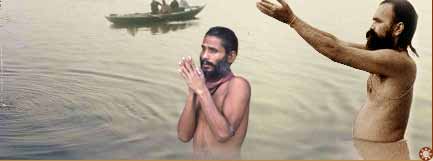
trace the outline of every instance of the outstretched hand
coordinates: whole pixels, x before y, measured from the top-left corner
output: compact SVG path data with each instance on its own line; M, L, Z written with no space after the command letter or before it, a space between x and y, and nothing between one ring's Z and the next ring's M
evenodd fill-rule
M278 1L281 5L282 6L278 5L272 3L267 0L261 0L261 1L256 3L257 8L263 13L280 21L287 24L291 24L295 20L295 16L293 12L290 8L288 4L283 0L278 0Z
M197 94L201 94L205 90L207 90L205 83L205 79L202 70L196 67L195 68L194 62L193 62L191 57L187 57L189 58L182 58L182 59L179 63L179 72L185 81L187 85L189 88L190 92L193 92Z

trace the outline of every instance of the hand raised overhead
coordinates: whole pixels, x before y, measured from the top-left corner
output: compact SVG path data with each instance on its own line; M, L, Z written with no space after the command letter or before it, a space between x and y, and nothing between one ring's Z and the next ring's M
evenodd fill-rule
M272 3L267 0L261 0L261 1L256 3L257 8L263 13L280 21L281 22L285 23L290 25L294 21L296 17L291 9L287 3L283 0L278 0L278 2L282 5L277 5Z

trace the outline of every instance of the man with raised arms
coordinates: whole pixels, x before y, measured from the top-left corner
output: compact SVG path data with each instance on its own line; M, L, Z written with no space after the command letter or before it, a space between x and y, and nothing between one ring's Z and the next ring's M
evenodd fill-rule
M417 54L411 43L417 24L417 14L411 3L406 0L386 0L382 1L372 19L372 24L366 35L368 41L364 44L356 44L343 41L331 34L320 30L308 24L296 15L284 0L278 0L280 5L275 4L266 0L262 0L256 4L258 9L265 14L281 22L285 23L292 28L310 45L321 54L336 62L370 73L367 83L367 99L365 103L361 108L354 121L353 134L353 139L374 142L396 142L404 139L410 111L413 94L413 87L416 75L416 65L409 54L407 48L410 48L417 56Z

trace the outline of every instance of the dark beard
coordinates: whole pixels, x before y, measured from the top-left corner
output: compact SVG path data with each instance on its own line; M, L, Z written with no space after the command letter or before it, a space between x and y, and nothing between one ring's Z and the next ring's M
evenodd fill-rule
M370 29L366 34L367 41L366 48L369 50L388 49L393 49L394 47L394 40L392 37L392 36L391 32L387 32L385 37L379 37L374 30ZM389 31L391 31L390 29Z
M224 76L231 71L230 69L230 65L227 60L227 56L225 56L224 59L218 62L216 63L218 64L214 64L205 59L200 58L200 64L203 71L204 76L206 79L207 80L215 80L220 78ZM210 71L206 71L203 69L203 65L208 65L212 66L214 70Z

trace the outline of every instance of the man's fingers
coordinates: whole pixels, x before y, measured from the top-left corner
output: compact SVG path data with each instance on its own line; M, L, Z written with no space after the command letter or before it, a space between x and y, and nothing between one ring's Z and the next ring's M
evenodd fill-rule
M201 69L197 67L196 69L197 73L200 78L204 79L204 75L202 70Z
M191 58L191 65L194 70L195 68L195 64L193 60Z
M185 66L187 69L188 70L191 72L194 70L191 68L191 61L190 57L186 57L185 60Z
M188 68L185 66L189 66L187 65L185 64L188 64L189 63L185 63L184 67L183 65L181 68L181 71L185 74L186 78L189 78L187 79L191 78L193 73L192 74L193 70L186 69Z
M182 73L182 75L185 79L187 75L186 76L187 71L185 67L185 59L183 56L181 60L178 64L179 64L179 68L178 71L181 75Z
M273 3L267 0L261 0L262 3L266 3L272 5L273 5Z
M284 7L288 7L288 4L284 1L286 0L276 0Z
M261 6L262 5L265 9L266 8L269 10L275 10L276 8L276 6L275 5L271 3L267 3L259 2Z
M189 62L189 57L182 57L182 59L179 64L179 66L183 67L187 69L187 71L190 71L189 65L190 66L189 64L190 60Z
M261 2L257 3L257 8L263 13L270 16L272 15L270 10L266 8L262 5L259 3Z
M183 72L181 68L177 70L179 71L178 72L185 80L187 77L184 72Z
M190 56L186 59L188 60L191 71L194 71L195 70L194 63L192 60L192 58Z
M191 68L189 63L187 59L188 58L183 57L182 60L184 61L183 66L186 72L189 73L193 71L189 68Z
M180 68L181 67L184 65L184 61L182 60L180 60L178 64Z
M198 69L200 68L195 68L196 73L200 76L202 74L200 70Z

